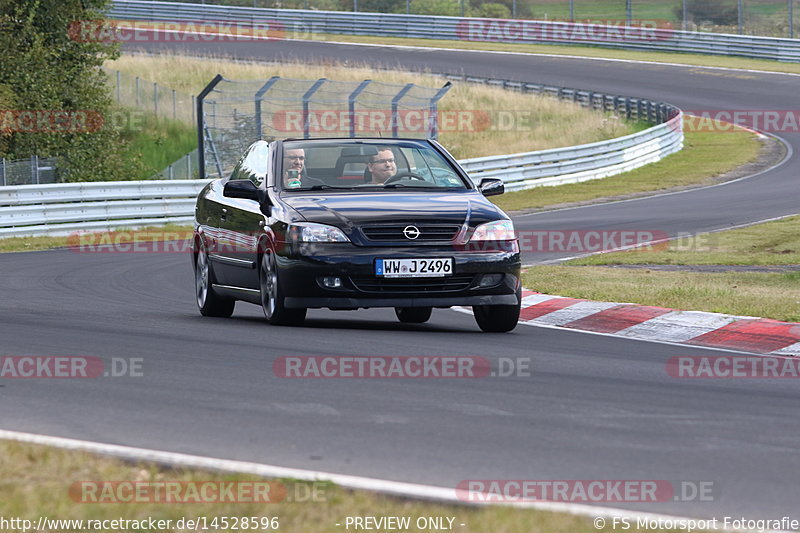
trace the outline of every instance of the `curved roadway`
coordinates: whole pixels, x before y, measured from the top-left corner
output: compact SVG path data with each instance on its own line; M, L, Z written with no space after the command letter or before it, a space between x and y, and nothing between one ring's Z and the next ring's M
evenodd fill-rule
M82 355L143 358L144 377L88 380L3 380L0 384L0 428L448 487L466 479L640 479L710 481L716 486L714 500L620 505L665 514L705 517L731 515L758 518L799 517L796 492L799 471L800 391L795 380L677 380L666 376L665 361L675 355L721 354L715 351L524 326L507 335L480 334L471 316L439 309L425 326L398 325L391 310L345 312L311 311L305 328L267 327L256 306L240 303L232 319L201 318L196 311L189 262L184 254L86 254L60 250L0 256L1 355ZM685 108L790 109L796 107L798 77L534 56L365 48L325 43L205 44L189 47L244 58L346 59L527 80L666 100ZM518 217L520 228L595 229L647 228L675 233L712 230L800 211L795 158L762 176L716 187L654 198ZM287 380L274 377L271 362L281 355L479 355L532 358L533 376L474 380ZM796 148L800 135L783 135Z

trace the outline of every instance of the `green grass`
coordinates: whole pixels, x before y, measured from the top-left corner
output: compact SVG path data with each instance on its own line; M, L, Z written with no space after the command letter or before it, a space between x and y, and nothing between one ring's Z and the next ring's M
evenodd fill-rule
M425 502L390 497L363 491L350 491L328 483L311 484L294 480L279 480L289 495L299 495L301 501L268 503L112 503L94 504L81 502L80 489L71 496L69 490L72 483L134 480L143 483L157 482L264 481L254 475L224 474L179 468L169 469L150 464L137 464L81 452L10 441L0 441L0 494L0 516L27 518L36 522L40 516L61 519L164 519L207 517L209 524L214 517L245 517L279 517L279 531L306 531L339 533L345 531L344 518L350 516L409 516L413 518L434 516L455 517L453 531L468 533L574 533L611 532L613 528L595 529L591 517L580 517L566 514L496 506L478 508ZM301 497L312 489L316 489L314 501ZM160 531L178 531L174 526ZM412 529L416 531L434 531L429 529Z
M126 179L146 179L163 170L168 166L197 147L197 132L192 126L178 121L157 117L153 114L132 110L123 111L129 118L122 127L122 134L125 145L122 156L128 161L132 174Z
M754 273L730 272L722 273L672 272L604 267L541 266L528 268L523 277L523 284L528 289L548 294L600 301L634 303L686 310L693 310L769 318L792 322L800 322L800 272L778 273Z
M684 149L660 161L623 174L602 179L553 187L541 187L492 197L496 204L506 211L551 207L567 203L593 201L602 198L612 198L637 193L654 192L667 189L692 185L702 185L711 181L714 177L734 169L757 158L761 145L754 134L740 129L727 132L721 131L686 132Z
M107 242L99 239L106 237L115 243L121 243L141 242L141 236L147 234L147 241L160 241L166 239L173 240L176 234L185 235L190 235L193 230L191 226L170 224L162 226L151 226L134 230L119 229L113 232L98 232L94 235L92 243L98 243ZM74 236L54 237L43 236L39 237L16 237L0 238L0 253L37 251L64 247L79 244L79 240Z
M604 301L627 302L681 309L764 317L800 323L800 272L769 273L753 272L727 272L719 273L617 268L585 265L795 265L800 264L800 215L744 228L680 240L646 250L600 254L571 261L564 265L532 267L523 276L524 285L532 290L555 295Z
M578 259L568 264L575 265L657 264L662 265L800 265L800 216L796 216L739 229L679 239L663 245L658 245L649 250L631 251L600 254Z

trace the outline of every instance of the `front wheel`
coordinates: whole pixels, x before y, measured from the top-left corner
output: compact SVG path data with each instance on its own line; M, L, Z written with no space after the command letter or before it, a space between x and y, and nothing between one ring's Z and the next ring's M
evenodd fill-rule
M396 307L395 310L396 315L400 322L418 324L427 322L430 318L432 313L432 307Z
M473 306L473 310L476 322L482 331L487 332L508 332L513 330L516 326L519 320L521 305L487 305Z
M207 248L203 236L198 238L197 244L198 248L195 263L196 300L200 312L203 316L222 317L230 317L234 310L235 304L235 300L218 295L213 288L214 277L213 268L209 260Z
M307 310L305 308L299 309L288 309L284 307L284 296L280 285L276 261L273 253L267 251L262 257L259 270L260 294L261 303L264 314L270 324L281 325L298 325L305 320Z

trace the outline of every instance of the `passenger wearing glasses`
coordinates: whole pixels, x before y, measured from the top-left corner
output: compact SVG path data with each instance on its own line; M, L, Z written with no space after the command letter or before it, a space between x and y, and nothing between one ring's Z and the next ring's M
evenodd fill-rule
M304 149L292 149L284 151L283 172L283 186L289 188L297 188L301 187L305 172L305 153Z
M382 184L397 173L397 168L394 154L391 149L385 148L380 148L376 155L372 156L368 164L368 169L372 177L372 183L377 184Z

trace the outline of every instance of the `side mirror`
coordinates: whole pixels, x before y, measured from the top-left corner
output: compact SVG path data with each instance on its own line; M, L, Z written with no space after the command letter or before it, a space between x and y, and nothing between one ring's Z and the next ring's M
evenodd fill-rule
M249 180L230 180L224 185L223 194L226 197L233 198L248 199L256 201L260 201L263 196L258 193L262 192L256 187L254 183Z
M485 196L490 196L503 194L505 191L504 186L504 182L500 179L488 178L484 178L480 183L478 187L481 193Z

